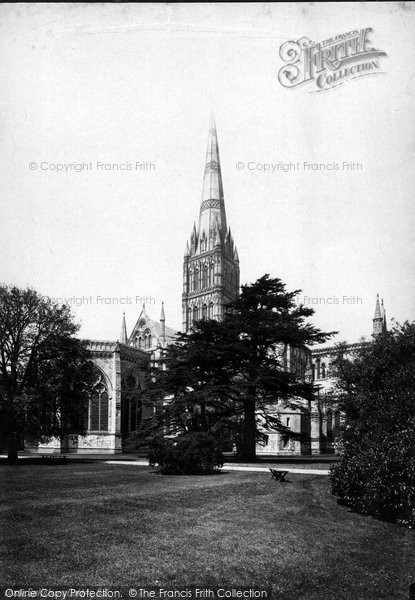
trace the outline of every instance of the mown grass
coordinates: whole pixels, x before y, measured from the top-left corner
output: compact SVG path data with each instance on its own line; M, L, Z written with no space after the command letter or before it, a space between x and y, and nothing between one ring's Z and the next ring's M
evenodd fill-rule
M412 531L353 513L338 504L330 494L327 476L290 474L287 484L275 483L267 473L230 472L210 477L171 477L152 474L148 468L129 465L113 465L97 462L54 466L36 465L1 466L1 584L9 586L62 586L103 585L126 586L197 586L214 588L220 586L272 587L274 598L281 600L392 600L407 599L410 582L415 581L415 539Z

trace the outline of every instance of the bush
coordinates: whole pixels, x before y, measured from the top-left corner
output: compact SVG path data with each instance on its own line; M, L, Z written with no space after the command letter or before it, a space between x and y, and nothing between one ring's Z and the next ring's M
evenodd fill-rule
M339 356L336 360L339 377L339 392L340 406L344 413L347 426L343 433L340 463L333 468L331 475L332 491L352 508L385 520L415 526L415 323L406 322L377 337L370 343L366 344L350 359Z
M148 458L151 465L159 464L161 474L177 475L214 474L223 464L223 455L220 446L216 440L212 435L202 432L186 434L175 439L171 439L158 436L151 438Z
M340 462L331 471L332 492L339 497L353 509L367 514L371 514L381 519L399 523L414 527L415 523L415 422L411 419L406 430L389 434L385 433L376 440L368 440L366 444L357 445L346 440Z

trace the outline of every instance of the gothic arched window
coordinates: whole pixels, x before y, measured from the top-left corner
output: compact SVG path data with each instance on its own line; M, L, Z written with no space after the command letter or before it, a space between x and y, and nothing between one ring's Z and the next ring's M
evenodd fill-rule
M197 291L198 289L198 276L199 274L197 269L196 269L193 274L193 291Z
M203 304L202 309L202 319L205 320L206 320L208 316L207 305L205 304Z
M194 306L193 311L193 323L199 319L198 308L197 306Z
M213 319L213 309L214 307L213 302L210 302L209 307L209 319Z
M151 334L149 329L146 329L144 332L144 349L149 349L151 346Z
M107 387L104 382L102 375L100 374L97 381L93 387L90 400L88 426L89 431L108 431L109 394L108 396Z

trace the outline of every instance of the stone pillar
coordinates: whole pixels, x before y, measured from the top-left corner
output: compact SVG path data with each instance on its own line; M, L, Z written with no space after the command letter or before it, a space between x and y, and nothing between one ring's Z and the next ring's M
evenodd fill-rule
M321 450L320 441L320 415L318 411L312 410L310 414L310 434L311 450L311 454L320 454Z
M110 431L114 434L115 444L115 453L122 453L121 421L121 413L122 409L121 402L121 381L122 375L120 353L117 346L113 356L113 390L111 406L112 410L111 414Z

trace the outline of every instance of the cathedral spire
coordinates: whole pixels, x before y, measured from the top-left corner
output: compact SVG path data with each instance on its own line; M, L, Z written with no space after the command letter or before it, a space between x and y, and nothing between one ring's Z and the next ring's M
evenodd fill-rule
M203 319L212 319L221 320L225 313L225 307L239 294L239 262L231 232L227 226L217 134L215 121L212 114L209 131L206 158L204 172L202 197L199 214L198 226L193 228L189 244L186 248L183 267L183 292L182 299L183 321L183 331L190 332L194 323Z
M222 179L219 151L216 126L214 117L212 112L209 132L204 173L202 200L200 210L198 235L200 236L204 230L208 238L216 217L218 220L221 234L225 235L227 228Z
M127 344L127 339L128 341L127 334L126 321L125 316L125 312L123 312L122 327L121 325L120 343L125 344Z

